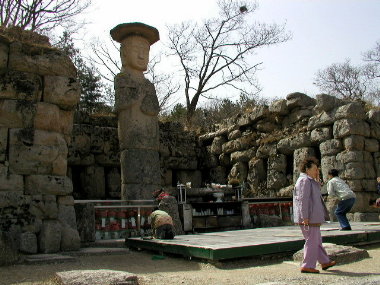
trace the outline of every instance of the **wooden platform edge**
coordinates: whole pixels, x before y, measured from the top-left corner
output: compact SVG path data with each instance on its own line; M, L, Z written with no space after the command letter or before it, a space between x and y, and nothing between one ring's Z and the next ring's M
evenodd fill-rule
M167 243L163 241L146 240L135 238L130 238L125 241L126 246L132 248L138 248L150 250L158 252L176 254L184 256L210 260L214 261L221 260L225 260L229 259L259 256L278 253L295 252L303 248L304 242L304 238L263 244L257 244L239 247L219 248L215 249L211 248L191 246L181 244ZM355 231L346 233L343 235L325 235L322 237L324 243L332 243L344 245L367 244L376 242L380 242L380 231L353 232Z
M127 247L138 249L144 249L161 252L165 253L165 252L174 254L178 254L187 257L195 257L203 259L207 259L212 260L212 249L203 248L174 244L158 243L141 239L126 239L125 243Z

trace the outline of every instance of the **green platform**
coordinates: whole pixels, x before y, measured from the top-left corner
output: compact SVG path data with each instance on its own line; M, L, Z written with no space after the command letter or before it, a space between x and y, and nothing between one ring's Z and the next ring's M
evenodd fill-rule
M125 242L127 247L144 249L167 253L178 254L184 256L212 260L221 260L264 255L278 253L293 252L302 248L304 243L303 237L299 228L295 226L287 226L285 227L261 228L221 232L206 233L190 235L184 235L176 236L174 240L147 240L139 238L128 238ZM321 227L324 242L340 244L367 244L376 242L380 242L380 222L362 222L358 223L351 223L353 231L339 231L339 225L335 223L326 224Z

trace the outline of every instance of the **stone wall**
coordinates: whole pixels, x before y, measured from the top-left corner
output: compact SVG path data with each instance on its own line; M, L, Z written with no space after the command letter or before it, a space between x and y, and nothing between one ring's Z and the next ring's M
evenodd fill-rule
M14 249L26 253L46 253L78 249L80 245L79 235L76 229L72 181L66 176L68 147L71 139L74 109L79 100L80 88L76 78L76 69L69 58L46 44L29 44L18 41L12 41L0 35L0 199L0 243L7 247L7 241L11 241ZM0 263L10 261L7 257L2 256L0 248Z
M192 182L192 187L199 187L211 182L224 184L229 182L246 183L245 197L290 197L294 183L299 174L298 167L300 160L311 155L316 156L321 161L323 180L327 181L327 172L331 167L341 170L341 175L357 194L357 200L353 212L375 212L368 205L368 199L376 197L376 177L380 175L380 154L379 150L380 128L380 111L373 109L367 111L361 102L346 102L325 94L317 95L315 99L301 93L291 93L286 99L275 101L269 106L258 106L250 112L229 119L219 126L217 131L197 137L194 133L185 131L181 125L176 123L160 123L160 157L162 186L173 192L177 183ZM74 123L72 142L69 148L69 172L74 182L74 195L78 198L120 198L120 170L118 153L117 122L115 117L104 118L88 117L79 114Z
M231 181L246 182L247 186L245 196L254 197L264 197L291 196L291 190L299 174L298 167L300 161L310 155L316 156L321 162L323 178L327 182L327 173L330 168L336 168L341 171L340 176L350 185L357 195L357 201L354 207L353 212L369 212L368 199L376 197L376 177L380 175L379 145L380 133L380 111L374 109L367 111L361 102L345 102L328 95L317 95L315 100L302 93L293 93L288 95L286 99L275 101L269 106L258 106L249 113L228 120L218 131L201 136L200 141L207 150L210 179L220 183Z

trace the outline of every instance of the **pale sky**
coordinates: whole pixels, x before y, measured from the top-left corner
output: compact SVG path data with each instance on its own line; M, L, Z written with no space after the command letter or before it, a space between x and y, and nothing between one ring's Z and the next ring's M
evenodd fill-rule
M286 23L287 30L293 34L292 40L272 47L259 50L257 55L253 58L254 62L263 62L261 71L257 73L259 82L263 88L261 96L268 97L285 98L287 94L298 91L313 96L321 92L312 84L316 71L334 63L340 63L349 58L353 64L360 64L363 52L373 48L376 42L380 40L380 0L258 0L259 7L252 16L258 21L268 23ZM165 41L166 35L166 24L173 24L188 20L201 20L205 18L210 18L217 15L216 0L193 0L189 1L177 0L138 0L134 1L122 0L93 0L93 5L85 16L90 23L87 27L85 39L89 40L92 37L106 38L109 34L109 30L120 23L131 22L141 22L155 27L160 31L161 42ZM160 44L152 45L152 50L160 48Z

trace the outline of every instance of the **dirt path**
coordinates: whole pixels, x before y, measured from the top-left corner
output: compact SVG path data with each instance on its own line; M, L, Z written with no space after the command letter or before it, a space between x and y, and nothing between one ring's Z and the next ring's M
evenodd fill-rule
M380 284L380 244L367 248L371 258L348 264L339 265L328 271L324 271L320 274L299 274L299 264L289 259L277 260L260 260L248 259L212 264L176 257L166 257L162 259L156 259L153 252L138 252L132 251L124 255L90 256L78 257L78 261L58 264L30 265L20 265L0 267L0 285L14 284L21 285L54 285L51 279L55 272L82 269L106 269L127 271L139 276L143 285L154 284L176 285L181 284L219 284L274 284L278 285L293 284L301 285L305 284L343 284L347 285L366 284Z

